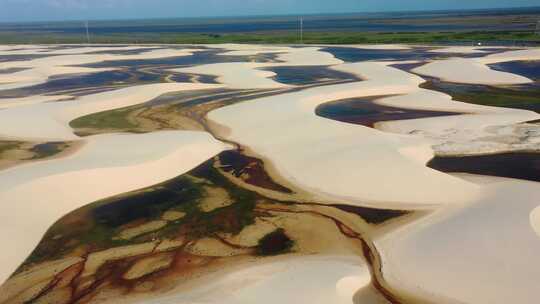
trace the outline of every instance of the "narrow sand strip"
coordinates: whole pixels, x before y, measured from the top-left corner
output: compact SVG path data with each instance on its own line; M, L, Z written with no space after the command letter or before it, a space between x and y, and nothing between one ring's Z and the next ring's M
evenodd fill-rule
M185 173L204 161L224 150L228 147L212 138L207 132L171 131L137 135L122 135L115 134L95 136L85 139L86 144L77 153L63 158L23 165L0 172L0 219L3 227L0 231L0 237L4 240L2 254L0 258L0 282L2 282L21 264L34 248L48 228L57 220L68 212L97 200L153 185Z

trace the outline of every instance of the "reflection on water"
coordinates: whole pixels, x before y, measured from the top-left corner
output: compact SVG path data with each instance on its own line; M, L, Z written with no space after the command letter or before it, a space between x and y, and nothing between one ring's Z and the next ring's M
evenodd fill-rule
M316 114L323 117L343 122L357 124L372 127L378 122L432 117L454 115L458 115L462 113L423 110L409 109L405 109L380 105L372 101L386 96L374 96L365 98L354 98L336 101L323 104L317 107Z
M360 81L361 79L355 75L335 70L332 69L326 66L285 66L281 67L276 67L266 68L263 70L271 71L277 74L272 78L278 82L291 85L304 85L315 84L324 81L332 80L347 81Z
M427 49L421 48L418 49L394 50L360 49L361 48L341 47L329 47L322 50L328 52L335 56L337 58L346 62L374 61L403 60L424 60L428 58L434 57L438 54L427 52Z
M482 57L491 54L507 50L508 49L498 48L485 49L480 53L447 53L431 52L435 47L413 47L409 49L397 50L366 49L347 47L329 47L322 50L328 52L329 52L339 59L348 62L373 61L425 61L429 59L441 59L459 56L462 58L471 58Z
M275 54L261 54L250 56L239 56L219 55L225 51L221 50L205 50L196 52L189 56L170 57L154 59L124 60L107 61L81 66L99 68L120 67L141 67L150 66L154 67L158 66L168 66L172 68L184 67L197 65L218 63L235 62L275 62L277 55Z
M515 74L523 76L535 81L540 81L540 61L511 61L509 62L504 62L488 65L492 69Z
M0 98L14 98L45 94L54 94L67 93L80 96L99 91L110 90L127 86L152 83L171 82L187 82L210 83L217 83L216 77L212 76L178 73L168 71L157 68L142 68L130 67L124 69L86 74L75 74L63 75L52 77L45 83L33 86L7 90L0 90Z

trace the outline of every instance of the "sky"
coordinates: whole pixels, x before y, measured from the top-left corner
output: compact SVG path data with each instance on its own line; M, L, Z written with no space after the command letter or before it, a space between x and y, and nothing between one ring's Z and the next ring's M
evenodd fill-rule
M540 6L540 0L168 0L0 0L0 22L42 21L61 20L135 19L154 18L228 16L299 14L336 13L423 10L467 9Z

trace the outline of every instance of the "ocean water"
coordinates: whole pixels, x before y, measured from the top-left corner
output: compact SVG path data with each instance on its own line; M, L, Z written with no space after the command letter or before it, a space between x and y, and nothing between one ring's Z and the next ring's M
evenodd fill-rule
M505 9L483 10L409 12L344 14L303 16L305 31L344 31L395 32L446 31L487 30L491 31L506 30L534 30L535 24L529 19L516 22L498 22L497 17L503 17L523 15L540 15L540 8L528 8L524 9ZM299 26L299 16L262 16L254 17L200 18L166 19L90 21L90 30L92 34L160 33L217 33L268 32L297 30ZM81 34L85 32L84 22L80 21L63 22L5 23L0 23L0 31L39 32ZM487 17L496 17L487 22L471 22L470 19Z

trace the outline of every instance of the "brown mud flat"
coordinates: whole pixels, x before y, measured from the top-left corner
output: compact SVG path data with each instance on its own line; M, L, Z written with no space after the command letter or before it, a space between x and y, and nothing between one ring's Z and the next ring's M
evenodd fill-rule
M322 117L348 123L361 125L373 128L379 122L401 120L435 117L455 115L459 115L463 113L422 110L406 109L381 105L374 103L374 100L390 96L373 96L366 98L355 98L340 100L319 105L316 109L316 114Z
M527 180L540 182L540 153L524 152L516 152L512 153L505 153L484 155L443 157L436 157L426 164L430 168L444 172L453 173L467 173Z
M206 273L230 266L244 259L262 259L267 256L324 252L330 249L329 242L340 248L339 242L350 242L359 258L366 254L370 255L369 261L378 255L366 232L373 222L381 223L406 213L381 211L382 216L374 216L375 210L359 212L356 208L304 204L291 201L278 201L244 189L231 182L217 169L216 160L212 159L186 174L161 184L94 203L72 212L53 225L28 259L0 289L8 298L3 303L21 302L45 303L53 299L53 303L106 303L106 298L151 297L170 290ZM130 239L119 239L118 234L127 229L132 229L157 220L166 221L166 225L153 231L144 231ZM206 212L199 206L209 200L231 200L231 204ZM47 263L77 259L42 279ZM381 285L377 289L388 299L400 298ZM39 288L35 287L36 275L44 284ZM318 229L322 229L317 238L309 237ZM239 162L234 169L241 169L239 163L249 166L250 162ZM180 216L171 218L171 211Z

